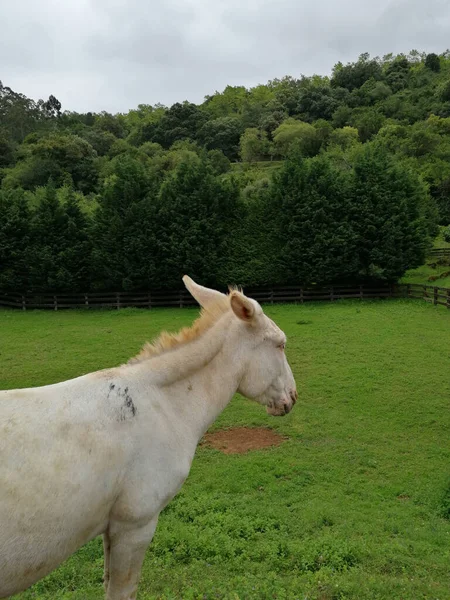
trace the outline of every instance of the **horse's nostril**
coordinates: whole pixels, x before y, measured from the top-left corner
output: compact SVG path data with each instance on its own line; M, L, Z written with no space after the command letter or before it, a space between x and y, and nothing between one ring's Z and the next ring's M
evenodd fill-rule
M291 390L290 395L293 404L297 403L296 402L298 397L297 391L295 390Z

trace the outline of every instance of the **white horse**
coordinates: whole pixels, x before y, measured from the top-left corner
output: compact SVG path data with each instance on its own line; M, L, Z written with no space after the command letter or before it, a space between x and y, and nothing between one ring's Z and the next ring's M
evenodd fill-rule
M104 540L104 581L107 600L135 600L143 558L156 528L159 514L178 491L188 475L197 444L207 429L226 406L236 391L266 406L269 414L284 415L290 411L297 398L295 382L284 352L286 336L263 312L259 304L236 290L227 295L199 286L185 275L184 284L203 308L202 314L192 327L174 335L163 333L153 345L147 344L138 356L125 365L93 373L53 385L0 392L0 598L5 598L27 588L53 570L79 548L100 534Z

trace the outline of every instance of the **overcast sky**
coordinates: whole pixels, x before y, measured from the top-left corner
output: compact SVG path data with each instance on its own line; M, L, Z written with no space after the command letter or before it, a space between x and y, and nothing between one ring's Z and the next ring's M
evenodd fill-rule
M412 49L441 53L450 46L450 0L111 0L0 0L0 81L34 99L55 95L62 102L63 110L124 112L140 103L170 105L178 101L202 102L205 95L220 91L228 84L250 87L284 75L329 74L336 61L353 61L363 52L381 56L390 52L407 52Z

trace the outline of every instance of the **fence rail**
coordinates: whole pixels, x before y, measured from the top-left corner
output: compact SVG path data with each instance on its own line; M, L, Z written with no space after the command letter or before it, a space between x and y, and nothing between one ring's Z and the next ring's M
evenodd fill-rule
M450 248L433 248L433 249L429 251L428 258L430 258L438 260L450 260Z
M406 294L407 298L414 298L423 299L433 304L445 306L450 309L450 289L446 288L416 284L407 284L401 287L407 287Z
M197 306L196 302L186 290L171 291L94 293L50 293L36 294L0 293L0 306L22 309L48 309L55 310L75 308L110 308L119 309L129 307L153 308L158 307L180 307ZM302 303L314 301L332 301L355 298L362 299L389 298L422 298L429 302L450 308L450 289L416 284L397 284L388 286L364 285L339 285L305 288L298 286L288 286L257 288L246 288L245 293L262 303L272 304L279 303Z

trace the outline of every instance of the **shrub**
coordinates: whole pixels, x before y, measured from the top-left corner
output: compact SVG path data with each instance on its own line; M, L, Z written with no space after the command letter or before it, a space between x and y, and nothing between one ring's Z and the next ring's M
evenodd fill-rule
M446 242L450 243L450 226L449 226L445 228L443 232L443 238Z

